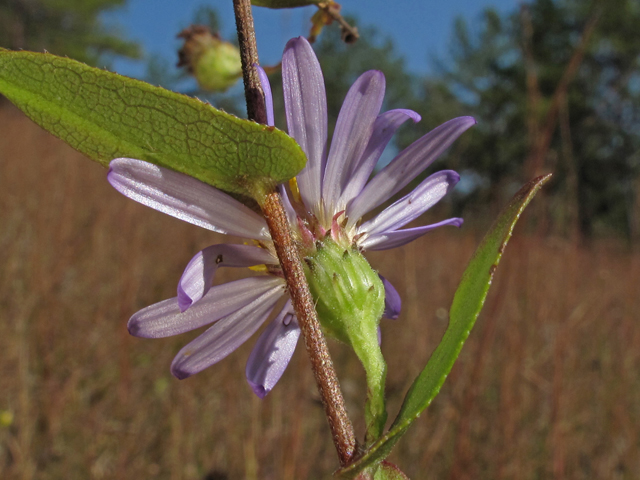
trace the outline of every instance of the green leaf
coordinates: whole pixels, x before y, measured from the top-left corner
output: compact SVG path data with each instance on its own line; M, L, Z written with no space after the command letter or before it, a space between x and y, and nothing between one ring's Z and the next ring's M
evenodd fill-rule
M385 461L383 461L380 466L377 470L374 476L374 480L409 480L409 478L395 465Z
M452 367L482 308L495 271L516 223L524 209L542 186L552 175L548 174L537 178L522 187L503 211L479 245L464 273L460 284L455 294L450 312L450 322L442 340L432 355L423 371L418 376L409 390L399 413L388 433L383 436L358 460L339 472L348 479L366 468L384 459L398 440L411 424L431 402L438 393Z
M266 190L295 176L305 165L306 157L296 142L282 131L235 117L199 100L109 72L91 67L70 59L32 52L16 52L0 49L0 91L39 125L106 167L113 158L125 157L143 160L187 174L220 189L257 197Z
M324 0L251 0L252 5L262 7L266 7L276 9L287 8L291 8L311 5L318 4Z

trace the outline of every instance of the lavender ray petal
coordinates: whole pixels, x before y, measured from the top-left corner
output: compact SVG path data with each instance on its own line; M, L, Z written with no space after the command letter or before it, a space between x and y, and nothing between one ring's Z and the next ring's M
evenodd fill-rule
M401 310L401 298L398 292L393 286L386 278L379 274L380 279L382 280L385 291L385 307L383 317L394 320L398 318L400 314Z
M214 322L238 310L279 285L284 285L283 280L273 277L252 277L230 282L213 287L207 293L198 303L182 314L176 297L168 299L147 307L134 314L130 319L127 326L130 333L136 337L149 338L163 338L193 330Z
M202 298L212 286L213 278L218 267L247 267L264 264L277 264L278 260L268 250L254 246L248 245L217 244L206 248L195 255L188 264L178 284L177 296L179 307L183 312Z
M391 163L381 170L366 186L347 208L346 215L354 221L358 220L366 213L387 200L415 178L420 173L425 169L455 141L461 134L476 122L472 117L460 117L444 123L413 143L394 158Z
M402 246L416 239L430 231L441 226L450 225L460 227L464 220L460 218L453 218L434 224L420 227L393 231L388 231L373 235L368 237L361 242L358 242L358 246L363 249L373 251L390 249Z
M111 161L107 178L113 187L125 196L154 209L207 229L221 233L256 239L270 239L266 222L262 217L228 195L219 190L189 176L136 159L119 158Z
M285 184L278 185L278 190L281 196L283 205L288 219L291 226L292 225L296 225L297 215L295 210L291 203Z
M337 212L337 203L347 182L349 174L360 159L371 137L374 124L382 105L385 91L385 79L382 72L371 70L363 74L357 79L349 90L341 108L337 121L326 165L323 181L322 197L326 211L333 213Z
M366 233L370 235L387 231L397 230L421 215L441 199L457 184L460 178L456 171L444 170L433 174L423 181L410 193L397 201L372 219L360 225L357 229L358 233Z
M327 126L327 106L323 75L319 63L311 46L306 39L300 37L290 40L286 45L282 61L282 72L285 108L289 135L297 141L307 156L308 161L306 166L297 177L302 199L308 209L317 213L322 191L322 175L326 158Z
M373 131L370 137L369 142L360 159L353 167L349 175L349 180L338 203L345 206L349 204L361 191L369 178L388 143L398 129L406 120L411 119L416 123L421 120L421 116L412 110L404 109L396 109L385 112L377 117L373 126ZM351 224L355 224L358 219L355 219Z
M269 80L267 75L264 69L255 63L254 65L257 71L261 86L263 90L265 102L267 117L267 123L270 127L275 125L274 117L273 98Z
M218 362L227 356L247 340L260 326L268 317L278 300L285 293L285 285L281 283L242 308L220 320L180 350L172 362L171 373L179 379L184 379Z
M263 398L269 393L282 376L295 350L300 334L300 330L290 301L288 301L280 313L260 336L249 357L246 367L246 374L247 380L253 391L258 397Z

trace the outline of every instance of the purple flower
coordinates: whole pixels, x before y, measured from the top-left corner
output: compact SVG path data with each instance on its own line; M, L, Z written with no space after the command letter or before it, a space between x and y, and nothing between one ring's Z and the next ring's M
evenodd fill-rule
M349 91L340 112L330 147L327 152L327 110L323 76L313 49L303 37L287 43L282 62L282 70L288 130L307 155L308 163L289 187L279 186L292 229L302 247L301 256L313 251L316 241L328 235L342 245L355 245L362 250L382 250L401 246L442 225L461 225L463 219L453 218L432 225L401 229L440 200L460 180L457 173L447 170L431 174L411 192L368 221L359 223L362 216L388 200L424 170L463 132L476 122L471 117L460 117L443 124L421 138L399 154L369 181L370 176L385 147L399 126L407 120L419 121L421 116L410 110L399 109L380 113L385 87L384 75L378 71L369 71L359 77ZM177 297L149 306L133 315L128 324L129 331L136 336L151 338L165 337L211 325L207 330L184 347L174 359L170 370L177 378L186 378L221 360L252 336L271 314L279 300L286 295L286 287L265 221L261 216L228 195L191 177L138 160L122 158L111 161L108 179L117 190L132 199L183 220L217 232L253 239L255 245L213 245L196 254L187 266L179 282ZM287 301L270 325L261 334L248 360L245 375L257 396L264 397L281 377L293 353L300 334L291 303ZM261 267L268 275L212 286L216 269L222 267ZM382 278L385 289L385 317L398 318L401 304L399 295L388 281ZM274 125L272 95L266 74L259 68L267 105L268 123Z

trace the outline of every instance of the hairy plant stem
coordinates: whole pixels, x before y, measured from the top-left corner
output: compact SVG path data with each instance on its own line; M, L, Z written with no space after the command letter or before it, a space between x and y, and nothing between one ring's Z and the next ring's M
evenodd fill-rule
M287 283L291 299L296 313L312 368L323 403L341 465L347 465L356 452L356 442L352 424L347 414L341 390L325 340L318 321L313 299L309 291L297 248L292 238L287 217L277 191L267 195L262 207Z
M260 202L284 275L292 302L301 330L330 428L341 466L347 465L353 458L357 449L353 427L347 413L337 377L324 336L321 330L314 304L305 276L298 250L291 233L287 216L278 193L274 191L266 195ZM258 59L250 0L233 0L241 56L248 118L259 123L266 124L266 110L263 94L254 64L258 64Z
M240 50L248 118L258 123L267 124L266 106L263 93L256 68L253 66L258 64L258 54L250 0L233 0L234 11L236 20L237 32Z

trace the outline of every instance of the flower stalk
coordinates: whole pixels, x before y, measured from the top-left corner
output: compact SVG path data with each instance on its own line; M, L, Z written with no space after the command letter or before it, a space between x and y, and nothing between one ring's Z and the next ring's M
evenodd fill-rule
M262 207L285 278L293 306L296 313L309 358L332 434L333 440L342 466L348 464L356 452L356 442L353 427L347 413L338 380L318 318L297 249L292 237L287 217L278 192L267 194Z
M328 421L341 466L347 465L353 458L357 449L354 429L346 411L344 400L323 333L321 329L296 245L293 240L288 220L279 194L274 191L266 194L260 202L283 272L291 299L299 324ZM259 123L267 124L266 108L262 90L256 69L258 58L250 0L233 0L241 56L247 106L248 118Z
M234 11L235 17L240 51L242 70L247 108L248 119L261 124L267 124L267 119L266 108L263 93L256 68L253 66L258 64L258 54L252 13L250 0L233 0Z

